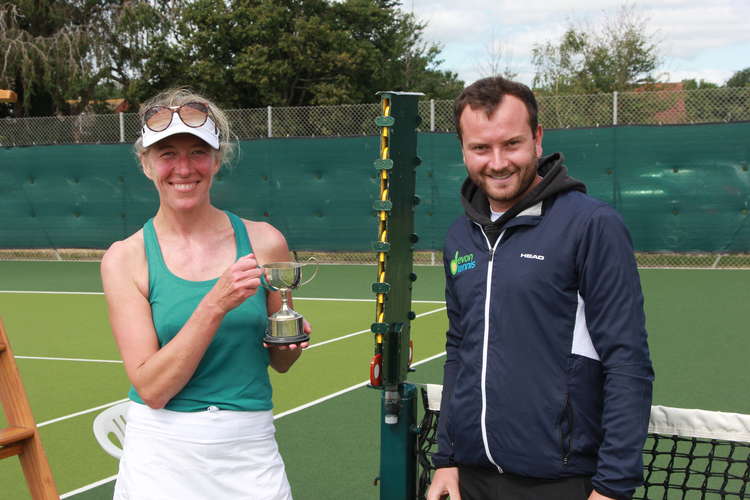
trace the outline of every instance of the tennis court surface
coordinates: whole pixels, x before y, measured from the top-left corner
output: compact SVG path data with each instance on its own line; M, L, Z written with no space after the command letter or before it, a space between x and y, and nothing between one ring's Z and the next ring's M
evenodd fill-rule
M110 499L117 462L103 451L93 438L92 423L97 413L125 397L129 385L110 332L96 262L42 262L0 261L0 309L62 499ZM379 499L379 489L373 484L379 469L380 392L365 387L372 347L372 334L368 331L375 311L370 285L375 274L374 266L322 266L317 278L297 293L295 307L313 324L313 343L289 374L272 374L277 434L296 500ZM750 302L750 270L645 269L640 271L646 299L647 324L656 378L653 404L750 414L750 399L746 398L748 346L746 305ZM441 383L444 337L447 321L444 313L442 268L418 266L412 308L418 314L412 325L416 371L409 376L414 383ZM17 459L0 461L0 482L3 486L2 498L24 500L29 498Z

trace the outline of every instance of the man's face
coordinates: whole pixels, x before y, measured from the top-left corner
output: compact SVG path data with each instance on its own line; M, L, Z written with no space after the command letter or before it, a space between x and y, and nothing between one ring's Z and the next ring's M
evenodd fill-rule
M473 109L468 105L460 116L463 158L470 179L486 193L492 209L497 212L505 212L542 180L537 174L537 160L542 152L542 129L538 125L535 138L529 125L529 116L524 102L514 96L506 95L494 113L489 118L483 109Z

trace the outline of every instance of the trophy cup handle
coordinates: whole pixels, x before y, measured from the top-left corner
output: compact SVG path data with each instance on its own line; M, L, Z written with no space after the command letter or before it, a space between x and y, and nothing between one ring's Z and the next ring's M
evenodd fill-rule
M305 267L311 263L315 263L315 267L314 271L310 277L303 282L298 285L299 286L305 285L306 284L310 282L316 275L319 269L319 264L315 258L314 256L310 256L304 263Z

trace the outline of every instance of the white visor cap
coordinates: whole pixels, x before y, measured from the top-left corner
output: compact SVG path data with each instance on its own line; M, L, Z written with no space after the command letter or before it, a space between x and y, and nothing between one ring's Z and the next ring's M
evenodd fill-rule
M201 127L191 127L185 124L181 119L178 113L174 111L170 125L164 130L159 132L155 132L150 129L144 124L142 128L142 144L144 148L148 147L165 138L176 134L185 133L193 135L201 139L214 149L218 150L220 145L218 129L210 116L206 118L206 122Z

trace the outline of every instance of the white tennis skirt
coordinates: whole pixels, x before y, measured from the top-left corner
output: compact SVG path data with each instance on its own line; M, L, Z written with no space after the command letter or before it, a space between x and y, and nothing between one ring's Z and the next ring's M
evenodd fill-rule
M216 499L279 500L292 500L291 491L275 439L272 411L230 411L213 408L200 412L178 412L167 410L155 410L132 401L128 411L124 451L120 463L113 500L212 500Z

